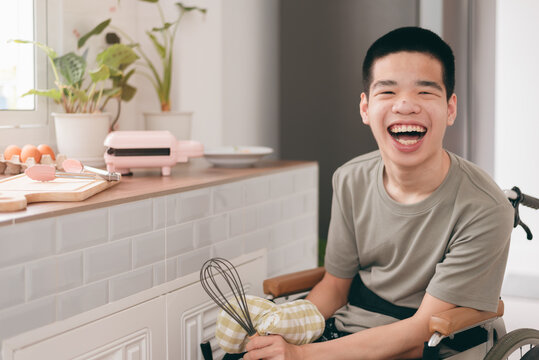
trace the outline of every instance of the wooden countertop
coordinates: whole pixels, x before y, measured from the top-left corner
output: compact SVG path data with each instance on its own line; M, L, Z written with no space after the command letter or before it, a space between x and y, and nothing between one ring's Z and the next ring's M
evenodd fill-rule
M260 162L255 167L236 169L217 168L212 166L204 159L193 159L187 164L178 164L172 170L171 176L160 176L160 169L142 170L135 170L133 176L123 176L120 183L83 201L77 202L49 202L28 204L27 209L14 212L0 212L0 226L83 211L154 197L222 184L282 171L297 167L312 166L316 162L298 161L287 161L281 160Z

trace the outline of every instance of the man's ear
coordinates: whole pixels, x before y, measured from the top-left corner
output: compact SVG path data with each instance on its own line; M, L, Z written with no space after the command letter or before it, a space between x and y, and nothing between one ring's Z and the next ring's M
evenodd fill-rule
M447 125L447 126L451 126L454 124L457 114L457 98L456 94L452 94L448 101L447 114L448 114Z
M366 125L370 125L370 123L368 117L368 100L367 96L364 92L362 93L361 94L361 100L359 106L360 112L362 119L363 123Z

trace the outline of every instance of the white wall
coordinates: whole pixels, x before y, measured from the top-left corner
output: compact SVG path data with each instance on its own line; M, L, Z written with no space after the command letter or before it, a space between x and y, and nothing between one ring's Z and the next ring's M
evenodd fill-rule
M187 5L197 5L208 9L207 15L191 13L184 18L180 27L175 49L172 101L172 111L194 111L192 138L201 142L207 147L223 145L266 145L278 150L278 76L278 0L194 0L183 2ZM51 14L49 43L61 54L75 49L77 39L73 31L84 34L104 19L111 17L116 25L140 42L148 54L153 52L153 47L144 32L159 23L159 15L154 5L140 1L95 0L91 2L83 0L49 0ZM119 130L143 129L143 111L159 111L159 104L151 84L142 76L134 76L133 81L139 92L130 103L124 103L119 124ZM26 143L54 143L54 131L48 128L3 130L0 134L0 150L11 142L22 146ZM161 0L167 20L174 20L177 12L174 0ZM93 59L99 50L105 45L102 38L93 37L89 43L90 50L89 59Z
M247 145L251 143L255 144L266 145L278 150L279 118L279 0L226 0L223 10L223 126L223 143L228 145L239 144Z
M536 20L539 13L539 2L532 0L497 0L496 62L495 159L495 179L502 188L509 188L517 184L523 191L539 197L539 142L537 138L539 131L539 114L537 110L539 95L539 49L536 35L539 31L539 24ZM513 232L508 268L503 293L515 295L539 298L539 264L537 260L539 253L539 212L522 208L521 216L535 234L534 240L530 242L525 239L524 231L519 228Z

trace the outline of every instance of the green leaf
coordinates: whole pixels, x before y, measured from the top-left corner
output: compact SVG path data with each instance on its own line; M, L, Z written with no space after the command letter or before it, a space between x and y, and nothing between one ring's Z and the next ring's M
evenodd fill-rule
M140 1L152 3L156 3L160 0L140 0Z
M181 11L185 12L189 12L195 10L197 10L205 14L207 11L207 9L194 6L192 6L188 7L179 2L175 4L180 8Z
M97 83L97 82L107 80L110 76L110 71L108 66L103 64L98 68L99 69L90 72L89 74L92 80L92 82Z
M58 56L56 52L51 48L44 44L37 41L33 41L21 40L15 39L17 40L9 40L16 43L25 44L33 44L35 45L45 52L47 56L51 59L55 59Z
M119 95L121 91L121 88L117 87L114 88L106 89L103 90L103 95L110 96L112 96Z
M157 39L151 32L147 31L147 35L149 36L153 43L156 50L161 58L165 58L166 54L166 50L165 48Z
M54 58L54 63L66 81L68 85L73 85L83 80L84 75L86 68L86 61L80 56L72 52L70 52L60 57Z
M165 22L163 27L158 27L160 28L155 27L151 29L153 30L150 31L156 32L160 32L165 31L170 28L170 27L174 25L174 23L166 22Z
M104 50L97 56L96 60L99 65L103 64L108 66L114 70L119 70L121 65L127 66L133 63L139 58L132 48L130 46L122 44L115 44L110 46Z
M86 103L88 100L88 96L85 91L75 88L71 88L69 89L74 99L79 101L82 103Z
M126 84L130 77L134 74L135 70L136 69L133 69L129 71L123 78L123 83Z
M113 97L121 95L122 88L116 87L115 88L105 89L103 91L102 96L105 97ZM99 94L95 94L96 97Z
M78 41L77 48L80 49L86 42L91 36L100 34L110 23L112 19L107 19L99 24L89 32L81 37L80 37Z
M126 84L122 87L121 100L125 101L129 101L135 96L137 89L129 85Z
M62 94L60 90L56 89L42 90L32 89L22 95L22 96L33 95L44 96L48 97L52 99L56 102L60 101L62 97Z

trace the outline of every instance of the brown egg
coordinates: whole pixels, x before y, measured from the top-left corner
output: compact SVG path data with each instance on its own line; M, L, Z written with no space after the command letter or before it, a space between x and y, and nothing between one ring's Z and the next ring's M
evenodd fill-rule
M25 145L24 145L21 151L20 159L24 164L29 157L33 157L36 163L39 163L41 159L41 154L37 148L36 146L29 144Z
M41 154L42 155L50 155L52 160L55 160L55 154L51 147L49 145L45 144L41 144L37 146L37 148Z
M12 156L17 155L20 157L21 153L21 148L15 145L9 145L4 151L4 159L9 160L11 160Z

